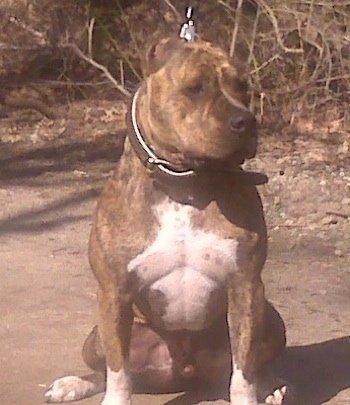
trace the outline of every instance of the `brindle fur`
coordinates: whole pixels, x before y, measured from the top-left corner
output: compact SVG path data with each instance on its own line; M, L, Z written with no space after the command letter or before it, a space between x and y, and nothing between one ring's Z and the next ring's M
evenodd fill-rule
M127 139L124 153L113 176L109 181L99 200L90 239L89 256L92 269L98 283L98 328L93 329L84 346L83 356L87 364L96 371L104 372L106 362L111 369L117 371L122 368L129 357L131 336L142 332L133 319L140 321L167 343L176 339L176 335L156 329L152 317L144 303L135 294L133 276L127 271L128 263L147 248L155 238L159 227L151 208L169 195L172 199L182 202L191 194L191 204L199 209L191 224L205 231L213 230L223 238L231 238L238 241L237 264L239 269L227 281L227 302L213 328L196 335L194 341L208 347L213 345L212 335L226 348L230 361L230 346L237 366L249 382L255 382L258 371L283 351L285 344L285 331L283 322L277 312L265 299L261 273L266 257L267 242L265 222L261 202L255 186L238 180L228 172L212 170L210 163L194 178L167 184L159 184L150 175L136 155ZM227 168L230 162L237 168L242 159L254 156L256 151L256 135L253 128L242 136L234 138L229 123L230 117L242 112L247 113L247 89L241 74L223 51L204 41L185 43L177 39L166 39L148 49L145 66L146 78L140 90L137 113L140 128L147 141L179 170L200 162L215 162L212 168L223 166ZM157 388L167 389L182 379L181 368ZM197 363L187 377L206 378L205 365ZM196 361L195 347L191 348L188 358ZM233 404L235 394L230 393ZM133 336L133 343L140 338Z

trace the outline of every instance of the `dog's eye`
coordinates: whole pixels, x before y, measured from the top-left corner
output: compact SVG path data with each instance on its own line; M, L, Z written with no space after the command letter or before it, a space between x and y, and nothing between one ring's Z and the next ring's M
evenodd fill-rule
M185 90L187 94L192 95L192 96L199 95L203 94L205 90L205 86L204 83L200 83L190 86L188 86Z

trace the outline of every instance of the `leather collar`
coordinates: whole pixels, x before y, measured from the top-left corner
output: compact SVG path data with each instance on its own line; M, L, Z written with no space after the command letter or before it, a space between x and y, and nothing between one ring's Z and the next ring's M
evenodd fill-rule
M137 121L137 113L136 115L137 102L140 90L140 87L136 92L132 99L129 115L129 127L128 136L131 144L139 159L151 174L164 179L173 178L191 178L195 176L194 170L190 169L181 171L173 169L170 162L158 156L152 148L152 147L148 145L143 136Z

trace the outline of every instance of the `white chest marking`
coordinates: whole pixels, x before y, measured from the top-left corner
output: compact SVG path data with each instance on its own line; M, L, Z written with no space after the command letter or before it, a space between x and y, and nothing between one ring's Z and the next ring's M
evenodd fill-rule
M155 308L156 312L161 313L161 324L168 329L188 329L197 330L202 328L210 314L214 314L217 301L222 302L225 298L223 292L224 285L228 274L235 271L237 267L236 260L238 242L233 239L225 239L213 232L206 232L198 228L194 228L191 222L192 216L198 212L197 208L167 200L154 207L154 214L159 223L160 228L156 238L146 250L129 262L128 271L136 273L139 281L139 288L162 296L158 302L150 305L158 306L162 304L163 308Z

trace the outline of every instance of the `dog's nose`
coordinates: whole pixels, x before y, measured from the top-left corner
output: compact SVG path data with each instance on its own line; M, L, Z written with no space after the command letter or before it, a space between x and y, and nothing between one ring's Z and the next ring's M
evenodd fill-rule
M242 134L248 130L253 129L256 123L256 120L254 116L251 112L242 110L233 115L229 121L229 125L232 131L238 135Z

